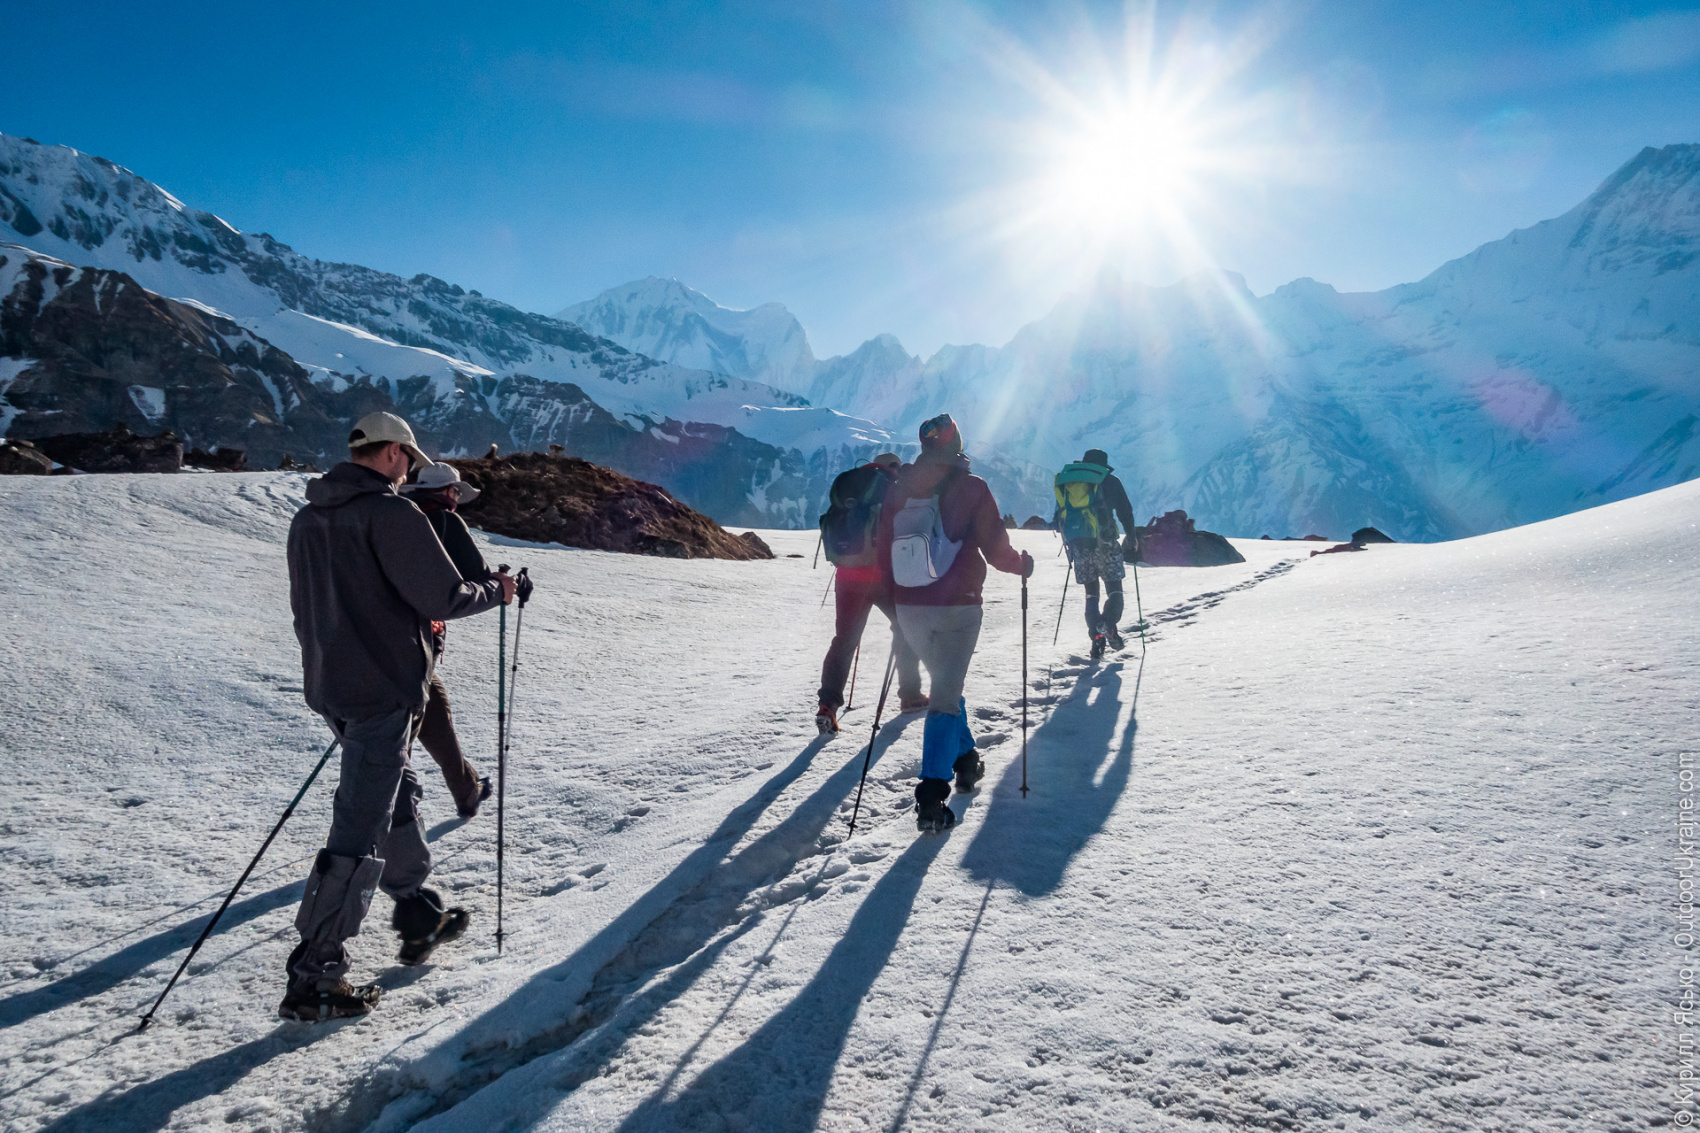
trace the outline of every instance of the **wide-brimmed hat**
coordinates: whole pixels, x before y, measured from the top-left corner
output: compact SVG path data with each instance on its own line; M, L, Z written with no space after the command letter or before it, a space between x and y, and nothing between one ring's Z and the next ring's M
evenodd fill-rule
M480 490L461 479L457 469L447 463L428 463L419 473L415 482L405 485L402 490L409 492L432 492L453 487L459 504L466 504L477 498Z
M902 462L900 457L894 453L887 452L879 454L873 457L871 463L886 468L895 468L901 466Z
M1104 450L1094 448L1086 451L1083 457L1082 463L1097 464L1111 469L1109 458Z
M347 443L351 449L371 443L394 442L400 444L417 466L423 467L431 464L432 460L422 452L408 423L397 415L383 411L376 411L361 418L350 432Z

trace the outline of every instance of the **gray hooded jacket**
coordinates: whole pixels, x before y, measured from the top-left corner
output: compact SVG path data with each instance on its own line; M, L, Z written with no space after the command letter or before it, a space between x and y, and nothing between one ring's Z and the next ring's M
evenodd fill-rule
M425 705L432 662L430 621L461 618L500 605L502 592L498 580L463 581L425 516L380 474L354 463L341 463L306 487L308 503L293 519L287 542L293 624L302 649L305 700L312 709L334 718L349 720Z

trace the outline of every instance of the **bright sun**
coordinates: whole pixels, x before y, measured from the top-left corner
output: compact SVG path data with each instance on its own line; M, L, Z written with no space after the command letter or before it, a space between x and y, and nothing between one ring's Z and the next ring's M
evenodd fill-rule
M1077 129L1058 138L1048 163L1051 169L1041 190L1060 219L1107 237L1179 211L1201 156L1194 132L1183 118L1152 107L1120 108L1079 124Z

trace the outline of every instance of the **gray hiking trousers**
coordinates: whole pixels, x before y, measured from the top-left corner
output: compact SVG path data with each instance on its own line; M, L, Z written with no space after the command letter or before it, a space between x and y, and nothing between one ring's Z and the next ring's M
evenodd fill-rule
M925 668L929 679L930 712L954 715L958 713L966 677L981 628L983 610L980 605L947 606L897 605L897 625Z
M332 828L311 872L295 924L302 939L289 961L290 984L329 989L345 978L350 966L344 942L357 934L376 888L398 899L418 894L429 874L431 859L420 827L418 805L422 790L410 764L410 748L420 721L418 710L403 709L354 721L326 718L341 741L341 777L334 796Z

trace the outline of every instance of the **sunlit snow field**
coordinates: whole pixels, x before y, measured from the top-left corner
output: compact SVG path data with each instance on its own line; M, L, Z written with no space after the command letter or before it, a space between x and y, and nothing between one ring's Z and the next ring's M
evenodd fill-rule
M353 944L355 974L389 989L372 1018L312 1028L275 1019L300 881L327 828L332 780L318 782L148 1032L133 1027L330 739L302 700L282 549L304 478L269 474L0 479L0 748L8 773L0 814L0 1121L5 1129L469 1130L1164 1129L1223 1124L1293 1129L1641 1129L1672 1113L1677 754L1698 749L1700 482L1496 536L1309 558L1315 545L1242 540L1243 566L1139 572L1151 643L1088 666L1077 586L1051 647L1065 567L1050 533L1015 533L1040 562L1031 590L1029 796L1020 795L1020 585L994 572L968 699L990 772L947 837L917 837L907 805L919 760L919 716L892 718L882 730L854 840L844 840L888 637L874 614L844 735L816 738L812 699L832 620L811 532L762 532L782 558L760 563L677 561L528 546L487 546L488 558L530 567L539 589L524 621L509 777L505 952L494 949L494 812L457 824L436 766L418 752L440 889L475 911L473 930L426 969L397 968L384 897ZM480 770L493 771L496 617L452 623L445 671L463 739Z

